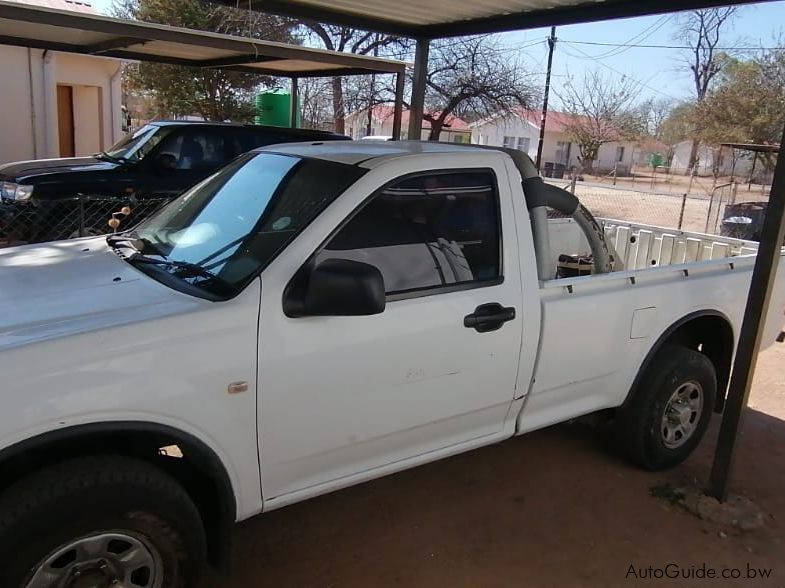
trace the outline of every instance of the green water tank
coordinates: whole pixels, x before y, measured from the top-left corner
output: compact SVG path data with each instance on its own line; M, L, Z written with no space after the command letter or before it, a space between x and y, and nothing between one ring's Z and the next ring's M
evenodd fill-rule
M255 120L256 124L284 127L289 127L291 118L291 97L289 93L278 91L270 91L257 94L256 99L256 113ZM300 117L298 110L297 122L297 126L300 127Z

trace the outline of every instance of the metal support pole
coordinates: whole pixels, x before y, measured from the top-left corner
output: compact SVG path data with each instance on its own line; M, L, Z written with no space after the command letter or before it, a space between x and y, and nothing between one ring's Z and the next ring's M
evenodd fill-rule
M290 105L291 109L290 120L290 124L291 128L297 128L298 112L299 108L298 101L298 78L294 77L291 80L291 101Z
M400 140L402 116L403 104L403 97L405 81L405 71L399 71L396 75L396 79L395 98L393 118L392 139L397 141Z
M408 140L420 140L422 132L422 125L424 110L424 102L426 87L428 62L430 39L417 39L416 46L414 71L410 106L408 136Z
M757 255L753 272L726 402L708 489L710 495L722 501L727 498L729 482L742 418L747 404L762 336L785 235L785 133L784 129Z
M682 199L682 200L679 219L678 224L678 229L681 230L682 228L684 215L686 204L687 197L687 193L684 193Z
M546 78L545 86L539 138L535 164L538 171L540 171L545 131L548 106L549 95L553 56L556 40L555 32L557 27L551 26L551 34L548 40L549 49Z

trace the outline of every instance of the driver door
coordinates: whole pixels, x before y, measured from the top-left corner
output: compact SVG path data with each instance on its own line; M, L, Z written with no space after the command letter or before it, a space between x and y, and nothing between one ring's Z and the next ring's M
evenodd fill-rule
M446 169L395 178L372 195L365 186L380 186L372 171L328 210L263 275L259 338L259 441L263 491L268 502L287 502L302 492L315 494L456 450L488 443L505 436L503 428L514 393L521 338L521 297L513 210L509 191L498 188L497 175L506 176L504 168L469 171ZM385 281L386 307L382 313L370 316L318 316L286 317L282 308L288 282L304 264L316 265L326 259L349 259L370 264L380 269ZM493 330L477 329L467 318L485 304L497 304L511 314Z

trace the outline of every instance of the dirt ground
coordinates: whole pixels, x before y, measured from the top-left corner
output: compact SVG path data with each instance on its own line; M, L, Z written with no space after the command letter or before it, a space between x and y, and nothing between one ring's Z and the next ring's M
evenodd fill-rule
M785 586L785 344L776 344L760 358L731 490L750 498L767 513L764 528L744 533L705 522L649 492L657 484L701 484L707 481L718 418L701 446L685 464L663 474L637 470L619 458L606 431L581 423L560 425L269 513L239 525L234 533L235 559L233 575L212 577L209 586L219 588L294 587L480 587L749 586ZM737 567L742 575L738 580L700 579L640 579L629 573L631 568L664 568L669 563L678 571L704 565L718 572ZM773 569L770 579L746 579L748 567Z

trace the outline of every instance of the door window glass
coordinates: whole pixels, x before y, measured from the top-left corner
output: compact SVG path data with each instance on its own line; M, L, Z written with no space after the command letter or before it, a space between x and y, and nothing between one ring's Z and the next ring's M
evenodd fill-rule
M391 294L470 283L492 282L500 278L500 233L498 215L498 198L492 172L456 172L423 175L402 180L384 189L360 210L331 240L317 256L317 263L330 258L348 259L368 263L378 268L384 277L386 293Z
M222 133L210 129L190 128L177 133L171 133L161 144L159 155L167 155L173 158L174 163L171 167L175 169L186 170L211 170L219 167L229 161L235 153L234 147L230 142L225 141Z

